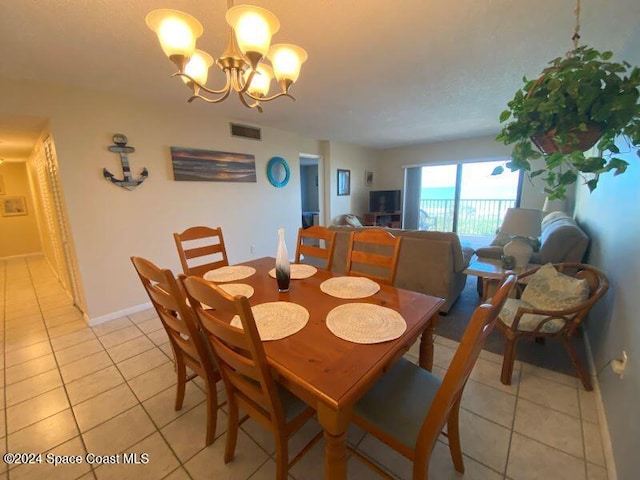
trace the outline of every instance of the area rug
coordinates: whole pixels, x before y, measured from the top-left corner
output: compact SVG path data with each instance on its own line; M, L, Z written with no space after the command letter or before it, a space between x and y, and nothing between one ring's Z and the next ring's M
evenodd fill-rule
M542 345L526 338L519 341L516 348L516 359L521 361L576 377L577 375L567 351L559 340L549 339ZM466 286L457 301L446 315L441 314L440 321L435 330L436 334L456 341L460 341L470 318L474 310L479 304L479 297L476 287L477 280L475 276L468 276ZM485 350L498 354L504 354L504 335L495 328L488 337L484 347ZM588 368L586 352L582 335L578 334L573 340L574 347L585 368Z

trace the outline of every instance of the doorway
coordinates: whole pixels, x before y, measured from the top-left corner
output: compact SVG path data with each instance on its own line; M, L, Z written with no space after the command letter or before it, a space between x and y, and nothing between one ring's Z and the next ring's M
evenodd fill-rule
M321 159L317 156L300 154L300 161L301 214L301 227L307 228L313 225L317 225L324 224L321 213L321 198L322 186Z
M65 203L60 181L54 140L48 130L46 119L23 116L0 117L0 157L9 163L18 162L26 166L24 170L26 178L21 194L29 198L29 202L33 207L30 213L35 219L34 235L39 236L39 246L27 255L43 255L55 275L74 303L83 313L87 310L79 278L77 262L67 216Z

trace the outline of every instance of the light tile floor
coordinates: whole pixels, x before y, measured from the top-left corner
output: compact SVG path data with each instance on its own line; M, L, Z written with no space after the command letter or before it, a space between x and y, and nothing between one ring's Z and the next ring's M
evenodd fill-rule
M183 410L173 411L175 377L167 338L154 311L150 310L88 328L41 257L0 261L0 304L3 383L0 395L0 452L29 452L82 457L83 463L67 465L38 464L2 465L0 479L164 479L266 479L274 477L275 468L273 440L256 424L249 421L242 426L235 460L227 466L222 462L227 415L219 411L217 438L212 446L204 448L205 424L205 396L202 382L189 383ZM512 387L499 383L501 357L483 351L464 392L461 415L461 432L466 471L464 478L453 470L444 438L435 448L430 468L432 479L539 479L596 480L607 478L594 394L583 390L575 378L517 363ZM347 440L399 479L411 478L411 463L353 427ZM322 442L316 445L289 473L294 480L322 479ZM87 464L85 454L113 455L124 452L148 455L148 464ZM437 337L434 373L443 375L458 343ZM309 422L290 442L293 455L320 429L316 422ZM379 478L354 458L347 463L350 479ZM407 355L416 361L414 348Z

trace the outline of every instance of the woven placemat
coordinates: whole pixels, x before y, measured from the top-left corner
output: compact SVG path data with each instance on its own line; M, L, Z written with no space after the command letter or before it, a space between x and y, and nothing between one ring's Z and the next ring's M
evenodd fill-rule
M229 283L225 284L219 285L219 288L223 290L229 294L233 296L240 295L249 298L254 294L254 288L247 284L237 283Z
M379 343L399 338L406 331L406 322L399 313L389 308L367 303L349 303L337 307L330 311L326 319L326 325L331 332L338 337L354 343L366 344Z
M226 266L206 272L203 276L205 280L213 282L227 282L239 280L252 276L256 272L255 268L247 266L237 265L239 266Z
M290 279L302 279L310 277L317 272L317 268L311 265L303 264L290 264ZM272 278L276 278L276 270L275 268L271 270L270 269L269 274Z
M307 323L309 319L309 312L303 307L297 304L289 302L270 302L261 304L252 307L252 311L260 337L262 341L277 340L292 335L302 329ZM230 324L235 327L243 329L239 316L235 315Z
M327 294L338 298L349 299L365 298L373 295L380 290L380 285L372 280L364 277L343 276L329 279L321 283L320 287L321 291Z

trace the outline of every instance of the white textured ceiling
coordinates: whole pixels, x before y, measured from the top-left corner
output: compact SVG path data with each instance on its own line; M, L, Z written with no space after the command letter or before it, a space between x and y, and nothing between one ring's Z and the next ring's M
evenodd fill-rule
M292 90L297 102L282 99L266 104L264 114L242 107L237 99L231 98L219 105L188 105L230 119L297 132L313 138L337 140L370 147L381 148L498 133L498 115L520 85L523 74L533 78L549 60L570 50L574 23L574 0L247 0L275 12L282 25L273 42L300 44L310 53L299 80ZM161 52L154 34L146 26L143 19L152 9L164 7L183 10L199 18L206 30L198 45L216 57L226 45L225 0L7 0L0 2L0 75L13 78L41 80L108 91L171 105L184 105L189 93L180 80L169 77L174 68ZM640 0L582 0L581 43L614 52L617 58L640 64ZM209 87L223 81L217 71L210 75ZM7 139L6 122L0 122L0 139Z

